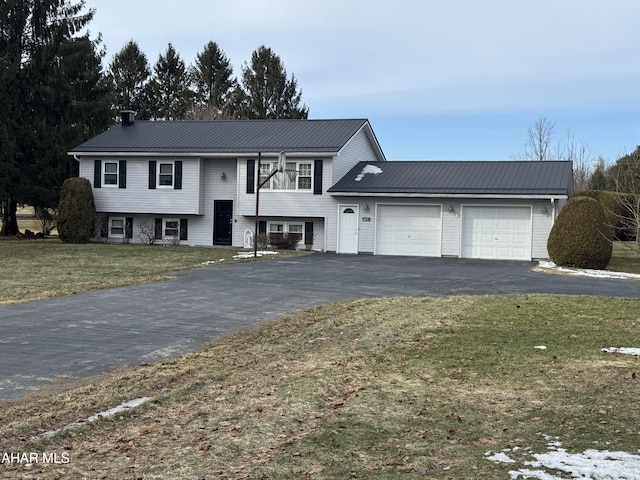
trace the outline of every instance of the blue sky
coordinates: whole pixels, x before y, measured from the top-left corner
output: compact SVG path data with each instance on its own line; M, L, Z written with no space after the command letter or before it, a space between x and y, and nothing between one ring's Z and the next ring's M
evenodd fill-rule
M640 2L634 0L432 0L245 0L238 2L214 0L86 0L86 6L97 10L90 28L93 37L101 31L107 52L105 63L131 39L137 42L152 66L170 42L188 65L209 41L216 41L232 62L236 76L256 48L265 44L280 56L289 74L294 73L312 118L369 118L388 160L501 160L517 158L523 151L528 128L543 117L554 124L558 142L566 139L568 133L589 146L591 157L601 156L610 162L640 146Z

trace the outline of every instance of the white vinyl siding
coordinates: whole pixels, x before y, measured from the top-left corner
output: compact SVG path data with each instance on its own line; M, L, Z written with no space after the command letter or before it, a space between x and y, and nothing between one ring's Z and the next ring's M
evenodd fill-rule
M127 158L127 189L101 188L92 188L97 212L103 212L129 214L140 214L157 212L169 215L175 215L196 214L200 213L200 159L196 158L183 159L182 180L182 189L178 190L167 186L161 188L149 189L149 161L154 158ZM80 176L88 179L93 186L94 158L83 158L80 162ZM159 165L170 162L164 160L156 159ZM103 165L112 162L103 158Z
M333 171L329 182L332 186L345 175L356 164L360 161L373 162L379 161L383 159L377 157L375 152L364 130L362 128L348 143L334 159Z

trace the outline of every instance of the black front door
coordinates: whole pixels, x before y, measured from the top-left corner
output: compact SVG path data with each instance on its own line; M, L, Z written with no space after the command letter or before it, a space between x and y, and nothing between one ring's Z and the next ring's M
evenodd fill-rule
M233 201L229 200L214 200L214 220L213 243L215 245L232 245L232 232L233 210Z

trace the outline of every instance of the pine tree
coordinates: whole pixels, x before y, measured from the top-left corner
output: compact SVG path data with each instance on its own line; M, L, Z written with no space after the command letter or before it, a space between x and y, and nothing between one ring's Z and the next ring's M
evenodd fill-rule
M249 118L262 119L291 118L308 118L308 108L304 105L300 105L302 92L298 91L296 79L293 73L289 79L280 58L269 48L263 45L253 52L250 65L244 64L242 82L248 100L247 111L241 112L241 116Z
M205 46L203 51L197 54L195 65L190 68L195 88L195 109L206 110L216 116L224 115L230 95L235 84L235 80L232 76L233 72L229 59L215 42L210 42Z
M169 44L165 53L160 55L158 60L154 67L154 77L151 82L150 90L154 106L152 113L153 118L168 120L185 119L193 94L189 88L190 78L184 62L171 44Z
M121 110L132 110L136 112L138 119L150 119L151 111L149 104L149 89L148 85L151 74L146 55L140 49L136 42L131 40L114 56L109 66L107 78L112 96L112 113L115 118Z
M8 0L0 3L0 100L3 114L0 118L0 194L3 218L2 235L14 235L19 232L16 217L16 203L27 203L39 208L55 207L62 181L75 173L76 163L65 154L73 146L105 128L108 121L104 92L98 86L101 73L101 53L96 50L100 40L91 41L87 36L75 36L93 19L93 10L84 13L84 2L73 3L63 0Z

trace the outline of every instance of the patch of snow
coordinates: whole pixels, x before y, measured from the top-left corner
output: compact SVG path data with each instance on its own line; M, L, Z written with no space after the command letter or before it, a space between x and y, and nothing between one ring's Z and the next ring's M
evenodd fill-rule
M554 437L544 436L548 443L549 452L531 455L534 460L527 460L523 462L524 468L508 471L512 480L519 478L545 480L560 480L567 477L554 475L554 471L570 475L571 478L584 478L594 480L610 480L615 479L640 480L640 456L624 452L611 452L607 450L601 451L593 449L589 449L581 453L570 453L562 448L557 448L562 444ZM491 455L490 451L484 454L488 460L498 463L518 463L502 452Z
M601 350L602 352L611 353L618 353L630 355L640 356L640 348L630 347L611 347L607 348L602 348Z
M358 182L362 180L366 174L378 175L379 174L383 173L383 170L377 166L368 164L364 167L363 168L360 173L356 176L355 181Z
M563 267L559 267L554 263L550 261L539 261L539 268L548 270L552 270L573 275L599 278L622 279L635 279L640 280L640 274L635 274L623 272L618 272L602 270L584 269L575 269Z
M516 461L512 459L503 452L498 452L493 455L489 456L487 456L487 460L493 461L495 463L516 463Z
M215 260L211 260L203 262L202 261L202 265L210 265L215 264L219 262L222 262L226 259L222 258L221 259Z
M241 253L237 253L239 254L233 256L234 259L242 259L253 258L255 253L251 252L243 252ZM257 251L257 256L259 257L265 255L273 255L278 253L279 252L271 251Z
M543 345L538 345L533 347L536 349L545 350L547 349L547 346Z
M141 397L125 402L113 408L89 417L87 419L69 424L59 429L49 431L31 438L34 440L38 440L44 438L50 438L59 433L72 429L81 427L89 423L91 423L102 418L107 418L119 413L138 406L149 400L149 397Z

